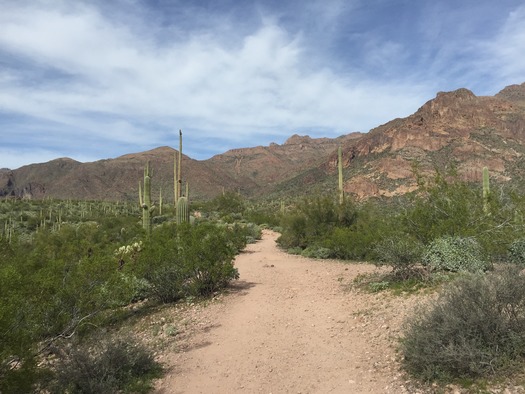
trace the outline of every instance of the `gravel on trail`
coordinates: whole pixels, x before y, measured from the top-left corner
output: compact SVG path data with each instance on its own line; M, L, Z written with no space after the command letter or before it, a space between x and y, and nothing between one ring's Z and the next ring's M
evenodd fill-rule
M167 375L156 384L155 392L159 394L184 393L391 393L397 394L423 392L412 387L400 368L399 356L396 349L403 321L422 297L415 295L394 296L388 292L370 294L351 288L352 280L360 274L374 272L378 269L374 265L310 259L284 253L276 246L277 233L264 229L262 240L250 245L234 260L241 278L233 283L230 292L205 306L197 304L191 311L191 335L181 335L178 351L165 351L161 357L168 370Z

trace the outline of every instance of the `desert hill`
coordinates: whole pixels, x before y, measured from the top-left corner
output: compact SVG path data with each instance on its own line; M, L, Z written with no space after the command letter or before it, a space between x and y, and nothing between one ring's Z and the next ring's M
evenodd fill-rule
M423 173L434 172L435 168L443 168L454 164L462 178L468 181L480 181L483 166L488 166L493 180L501 182L512 181L520 184L525 178L525 173L522 163L525 152L525 84L508 86L494 97L478 97L465 88L450 92L441 92L433 99L427 102L412 115L402 119L395 119L370 131L358 140L347 142L342 149L346 171L345 190L361 197L399 195L415 189L416 185L413 170L415 162ZM329 174L335 171L337 160L336 152L332 152L325 166L325 172Z
M283 144L234 149L200 162L183 155L183 178L189 182L192 198L209 199L224 190L232 190L255 197L273 193L297 193L306 192L315 186L336 187L337 146L342 145L345 171L345 190L360 198L399 195L415 189L414 163L423 173L454 164L463 178L472 181L479 180L483 166L489 167L492 179L501 182L525 183L525 166L522 162L525 154L525 84L507 86L495 96L479 97L466 89L439 93L410 116L402 119L395 119L364 134L354 133L334 138L316 138L294 135ZM173 158L175 150L169 147L162 147L148 151L89 163L81 163L63 157L46 163L28 165L15 170L0 169L0 196L40 198L44 197L103 200L133 200L138 198L138 183L141 179L145 162L149 160L153 171L154 194L161 191L168 200L173 194Z

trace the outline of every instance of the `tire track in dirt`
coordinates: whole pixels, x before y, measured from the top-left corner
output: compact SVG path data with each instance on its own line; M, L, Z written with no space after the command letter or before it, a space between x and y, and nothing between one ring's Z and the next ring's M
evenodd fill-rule
M187 393L403 393L408 391L396 358L395 339L399 334L399 327L407 311L411 310L415 301L414 297L393 297L387 294L365 294L345 288L359 273L375 271L375 266L308 259L298 256L291 256L280 251L275 243L278 234L264 230L262 240L249 246L235 261L241 278L235 285L236 290L218 303L213 303L201 310L209 324L192 337L192 345L179 352L168 354L165 359L172 368L166 377L156 385L158 394Z

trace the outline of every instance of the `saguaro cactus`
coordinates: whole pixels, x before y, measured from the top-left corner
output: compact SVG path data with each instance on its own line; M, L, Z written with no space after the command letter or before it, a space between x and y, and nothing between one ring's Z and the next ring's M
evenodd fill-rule
M177 152L174 152L174 206L176 209L177 201L179 196L178 181L177 162Z
M180 197L177 202L176 213L176 222L177 224L186 223L190 221L189 209L188 200L186 197Z
M177 157L174 158L174 199L176 211L176 223L178 224L186 222L189 222L189 187L187 182L186 185L186 195L184 198L182 194L182 132L183 131L179 130L179 143L178 162L177 166Z
M344 197L343 178L343 173L342 152L342 148L340 145L338 148L338 181L339 201L339 202L341 206L344 202Z
M141 205L142 211L143 227L146 231L147 235L151 233L151 215L155 208L156 207L152 204L151 195L151 178L149 168L149 161L148 161L144 170L144 190L142 194L139 182L139 200Z
M490 191L489 176L489 172L487 167L483 167L483 175L482 179L483 185L483 209L485 213L489 213L489 201Z

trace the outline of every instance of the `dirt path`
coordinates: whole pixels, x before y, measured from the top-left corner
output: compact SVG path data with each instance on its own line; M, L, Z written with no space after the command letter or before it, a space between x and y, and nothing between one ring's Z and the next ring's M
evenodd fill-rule
M278 250L275 243L276 233L264 231L262 241L249 246L236 260L241 279L235 284L237 291L208 306L197 309L199 331L194 333L184 350L166 355L164 361L173 368L157 386L157 393L394 393L414 392L407 389L396 358L395 346L401 322L408 311L412 310L415 301L414 297L395 297L382 293L377 295L365 294L348 289L348 284L360 273L374 271L374 267L367 265L345 264L340 262L314 260L288 255Z

